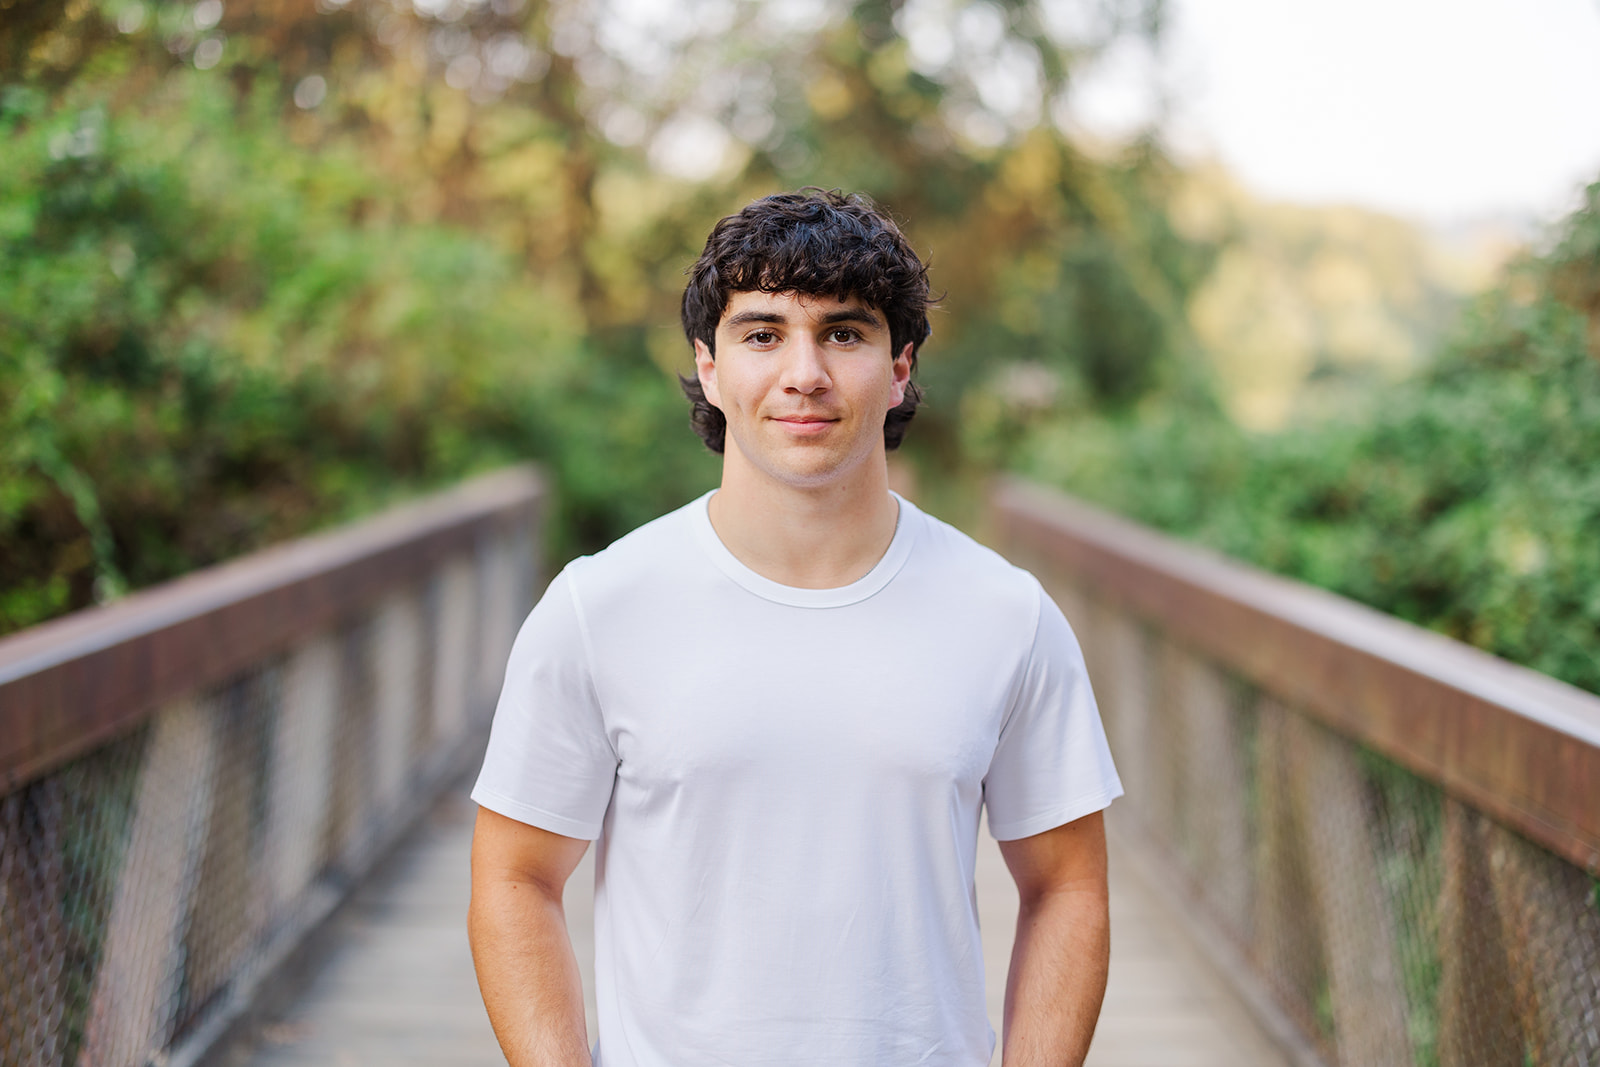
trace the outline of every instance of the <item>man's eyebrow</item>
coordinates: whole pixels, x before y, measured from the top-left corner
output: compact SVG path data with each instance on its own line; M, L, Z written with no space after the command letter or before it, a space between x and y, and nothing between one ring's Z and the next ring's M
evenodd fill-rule
M826 324L845 323L850 322L859 323L881 329L883 324L878 315L866 308L852 307L846 307L825 314L821 320Z
M788 321L784 315L776 312L751 310L738 313L724 320L721 325L725 327L734 327L756 323L767 323L785 325Z
M857 307L846 307L825 313L820 320L825 325L844 323L858 323L880 329L884 326L881 318L869 309ZM720 325L726 329L759 323L789 325L789 318L780 312L761 310L747 310L728 317Z

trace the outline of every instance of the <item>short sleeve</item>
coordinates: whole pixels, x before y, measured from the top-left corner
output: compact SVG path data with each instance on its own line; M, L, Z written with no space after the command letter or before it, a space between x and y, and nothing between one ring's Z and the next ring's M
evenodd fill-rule
M998 841L1032 836L1102 809L1122 793L1078 642L1061 611L1040 587L1038 616L1032 648L983 784L990 831Z
M570 567L557 576L521 627L510 654L504 684L496 709L484 763L471 796L478 804L511 818L561 835L591 840L598 837L616 776L617 758L607 736L592 677Z

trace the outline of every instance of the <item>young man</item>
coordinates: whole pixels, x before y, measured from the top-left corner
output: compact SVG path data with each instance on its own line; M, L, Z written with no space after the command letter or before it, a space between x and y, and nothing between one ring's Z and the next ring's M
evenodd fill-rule
M1034 579L888 491L885 450L898 444L919 397L909 378L928 330L926 270L893 223L863 198L811 192L768 197L719 222L692 270L682 313L698 374L686 383L699 433L724 459L721 488L562 571L528 619L514 646L475 800L481 805L474 846L470 937L488 1013L513 1067L589 1064L579 977L562 916L562 887L590 841L596 839L597 1063L609 1067L982 1067L991 1057L973 879L980 804L1018 886L1022 905L1006 993L1004 1061L1010 1067L1080 1064L1103 996L1109 946L1102 809L1121 792L1073 633Z

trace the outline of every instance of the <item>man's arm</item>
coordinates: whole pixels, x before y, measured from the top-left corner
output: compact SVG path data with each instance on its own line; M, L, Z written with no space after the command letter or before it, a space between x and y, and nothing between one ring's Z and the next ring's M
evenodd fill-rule
M1087 1054L1104 995L1109 963L1110 939L1104 827L1102 814L1097 812L1060 827L1022 839L1000 842L1000 849L1018 888L1020 900L1018 923L1005 992L1002 1060L1005 1067L1079 1067Z
M511 1067L589 1067L591 1059L587 1044L581 979L565 923L562 894L567 879L580 860L589 842L545 831L480 807L471 850L472 887L468 931L480 988L493 1028Z

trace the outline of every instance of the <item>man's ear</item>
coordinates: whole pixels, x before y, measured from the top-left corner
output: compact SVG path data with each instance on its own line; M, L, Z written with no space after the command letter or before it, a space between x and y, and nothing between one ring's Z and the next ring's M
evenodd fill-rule
M913 346L909 341L894 360L890 408L896 407L903 402L906 389L910 381Z
M698 338L694 340L695 362L697 376L707 401L720 410L720 398L716 382L716 367L714 357L704 342Z

